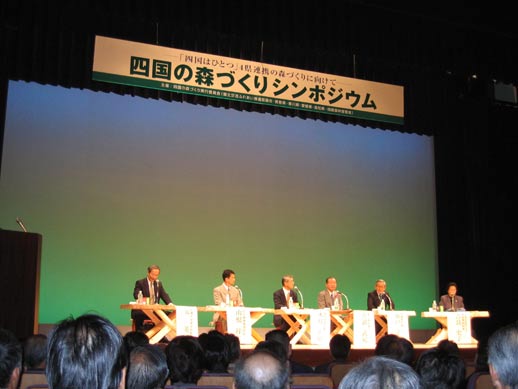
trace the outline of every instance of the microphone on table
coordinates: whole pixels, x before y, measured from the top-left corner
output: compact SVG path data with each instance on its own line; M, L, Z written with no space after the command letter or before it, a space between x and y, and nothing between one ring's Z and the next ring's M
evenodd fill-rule
M387 297L389 301L390 310L393 310L392 301L389 295L387 294L389 293L384 292L383 295Z
M16 221L24 232L28 232L25 226L24 225L23 220L22 222L21 218L17 217L16 220Z
M349 309L349 301L347 295L343 293L340 291L335 291L338 293L344 297L345 297L346 301L346 309Z
M239 287L238 285L234 285L234 286L239 292L241 300L243 300L243 295L242 291Z
M451 310L454 311L455 311L455 307L454 300L455 295L451 295L450 298L451 296Z
M300 290L297 286L294 286L294 290L296 290L300 295L301 299L300 308L303 308L304 307L303 296L302 292Z
M160 282L157 278L156 283L156 287L154 293L155 291L155 303L158 304L159 302L160 297L159 296L159 284Z

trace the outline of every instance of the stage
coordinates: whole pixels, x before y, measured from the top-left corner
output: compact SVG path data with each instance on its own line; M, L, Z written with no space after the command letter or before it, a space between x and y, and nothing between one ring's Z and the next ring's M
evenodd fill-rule
M329 348L311 345L294 345L292 348L292 359L300 363L314 367L332 360L330 353ZM374 349L355 348L353 344L349 354L348 361L352 363L360 361L374 355ZM460 353L466 364L466 367L474 365L474 363L478 347L470 345L469 346L459 345ZM424 351L434 347L434 345L427 345L423 343L414 343L415 359ZM241 348L243 355L254 349L255 345L242 345Z

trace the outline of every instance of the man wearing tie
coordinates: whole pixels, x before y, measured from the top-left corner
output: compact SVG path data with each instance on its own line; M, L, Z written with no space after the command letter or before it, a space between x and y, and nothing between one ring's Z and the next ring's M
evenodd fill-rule
M368 293L368 297L367 302L368 310L378 309L382 305L383 309L394 310L395 308L394 302L386 290L386 282L382 279L378 279L375 284L375 290ZM377 334L381 329L380 324L376 322L375 324L376 332ZM386 321L383 317L382 319Z
M213 289L213 294L214 304L217 306L243 306L241 292L235 285L236 279L235 272L230 269L226 269L222 272L223 283ZM219 313L215 313L213 319L216 330L224 334L227 332L227 325L226 321Z
M149 304L159 304L161 298L167 305L174 306L170 297L163 287L162 282L158 280L160 273L160 268L156 265L150 265L147 270L147 277L136 281L133 294L133 298L137 299L140 291L141 291L144 298L149 298ZM131 316L134 322L136 331L143 331L143 321L149 317L140 310L131 310Z
M286 275L282 277L282 288L278 290L273 293L274 309L289 308L293 308L298 303L298 299L297 294L294 290L295 284L294 279L292 275ZM274 315L274 326L279 329L286 331L290 328L289 324L279 315ZM296 320L293 317L292 320Z
M326 289L319 292L317 299L317 304L319 309L326 308L342 310L343 306L342 296L337 290L337 283L336 278L332 277L328 277L326 280Z

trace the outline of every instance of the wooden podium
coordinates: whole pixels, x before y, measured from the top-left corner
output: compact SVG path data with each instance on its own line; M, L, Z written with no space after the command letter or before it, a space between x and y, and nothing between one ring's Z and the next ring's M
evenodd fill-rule
M4 289L0 301L3 311L0 317L0 327L8 329L14 333L19 339L24 339L30 335L38 333L38 315L39 301L40 269L42 238L41 234L4 230L0 230L0 269L0 283Z

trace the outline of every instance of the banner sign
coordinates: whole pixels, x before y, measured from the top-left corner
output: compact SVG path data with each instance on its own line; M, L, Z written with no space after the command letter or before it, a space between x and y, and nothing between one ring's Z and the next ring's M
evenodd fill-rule
M93 80L153 89L278 107L399 124L403 124L404 114L404 88L399 86L280 66L165 47L122 40L100 36L96 36L93 69Z

